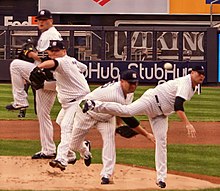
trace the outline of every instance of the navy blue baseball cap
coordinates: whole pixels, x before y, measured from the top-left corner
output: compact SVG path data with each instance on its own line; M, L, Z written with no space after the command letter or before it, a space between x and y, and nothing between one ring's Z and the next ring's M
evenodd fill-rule
M121 78L122 79L132 83L138 82L138 76L136 71L132 70L127 70L123 72L122 71Z
M205 71L203 66L199 65L201 66L194 66L192 67L192 71L196 71L200 74L201 74L205 75Z
M52 19L52 15L50 11L46 9L43 9L39 11L36 17L36 19L40 20L41 18L43 20Z
M49 45L48 50L57 49L65 49L65 45L63 41L57 40L50 40L50 44Z

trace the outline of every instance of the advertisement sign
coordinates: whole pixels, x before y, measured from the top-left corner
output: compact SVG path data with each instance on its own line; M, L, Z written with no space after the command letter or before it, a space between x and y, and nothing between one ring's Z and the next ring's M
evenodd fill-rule
M164 67L165 62L164 61L158 62L148 62L116 61L82 61L87 65L88 69L88 70L85 75L87 80L90 82L99 83L105 83L111 81L116 81L120 80L120 73L128 69L131 69L136 70L139 76L139 83L141 84L154 83L159 84L169 80L173 79L187 75L191 67L195 65L202 65L206 68L206 62L169 62L173 65L172 69L166 70Z
M214 3L215 4L220 4L220 1L218 0L206 0L206 4Z
M29 16L28 15L27 20L21 21L14 20L13 16L4 16L4 26L26 26L37 25L37 23L36 16Z
M112 81L116 81L120 80L120 73L125 70L130 69L137 71L139 78L139 83L143 85L152 84L160 84L166 81L170 80L187 75L191 67L196 65L200 65L204 66L205 70L207 69L207 63L199 61L199 62L190 61L190 62L185 61L183 62L169 62L173 65L172 69L167 70L163 67L166 61L154 62L135 62L129 61L131 62L125 61L83 61L83 63L87 65L88 69L85 75L89 83L93 83L102 84ZM10 64L12 60L0 60L0 65L2 66L0 72L0 80L4 81L8 81L11 79L9 70ZM205 78L204 84L207 83L208 78ZM220 81L220 73L219 75L219 83ZM220 68L220 63L219 66Z
M170 0L170 14L210 14L210 4L211 0ZM213 10L212 8L213 14L219 14L220 12L220 7L219 2L215 1L217 2L213 4Z
M169 13L169 7L168 0L113 0L61 0L63 1L57 0L39 0L39 10L42 9L49 9L52 13L59 14L165 14Z

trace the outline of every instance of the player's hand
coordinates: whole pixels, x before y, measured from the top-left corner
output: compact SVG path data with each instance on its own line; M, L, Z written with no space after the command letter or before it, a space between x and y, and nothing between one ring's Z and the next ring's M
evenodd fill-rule
M187 133L189 137L196 138L196 131L192 124L188 124L187 126L186 124Z
M148 139L154 143L156 142L155 139L154 135L150 133L148 133L147 136Z

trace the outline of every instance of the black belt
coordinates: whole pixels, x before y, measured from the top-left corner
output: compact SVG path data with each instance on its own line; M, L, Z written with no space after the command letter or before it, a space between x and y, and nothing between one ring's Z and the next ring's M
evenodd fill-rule
M158 106L161 112L163 113L160 102L159 101L158 97L159 96L155 95L155 98Z
M74 99L69 102L69 103L74 102L77 100L75 99Z

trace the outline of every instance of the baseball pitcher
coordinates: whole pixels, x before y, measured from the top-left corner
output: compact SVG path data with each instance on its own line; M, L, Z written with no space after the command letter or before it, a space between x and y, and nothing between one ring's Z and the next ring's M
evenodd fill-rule
M63 41L55 40L51 40L48 50L50 52L50 56L53 60L48 60L39 64L31 73L30 77L31 83L38 84L39 81L40 85L42 82L38 79L45 79L44 74L44 69L49 69L54 70L57 82L56 87L58 94L58 99L61 104L62 108L58 115L56 122L60 125L61 129L61 141L57 149L57 154L56 158L49 163L51 167L57 167L64 171L68 163L72 156L72 165L76 161L76 157L73 152L69 152L69 143L72 130L73 126L73 122L76 110L80 102L84 97L84 96L90 92L89 86L83 74L87 69L86 65L83 64L71 57L66 54L66 49ZM91 160L87 156L89 152L90 145L86 145L84 148L84 152L81 152L85 159L85 163L87 164L87 160Z
M115 146L115 135L116 119L115 115L104 113L97 113L93 111L90 111L86 113L82 112L81 108L79 108L76 113L74 121L74 126L70 146L71 150L80 152L83 148L83 143L84 139L90 128L96 127L100 133L102 137L103 142L102 153L102 157L103 167L100 174L101 176L101 184L109 184L113 173L116 159ZM109 83L99 87L90 93L85 96L85 99L91 99L103 101L116 102L121 104L126 105L132 102L134 92L138 84L137 74L134 70L129 70L122 73L121 81L113 83ZM130 119L130 127L133 128L139 126L139 122L135 119ZM142 134L150 139L153 139L153 135L143 130L144 132L138 131Z
M168 116L173 113L176 112L179 117L184 123L187 130L188 135L194 138L196 135L196 131L192 124L189 121L184 111L184 105L183 105L186 100L190 100L196 91L198 85L204 81L205 75L204 66L196 66L192 68L191 73L183 77L178 78L164 83L157 86L153 89L148 90L138 99L132 103L128 105L123 105L119 103L107 102L103 102L92 100L87 101L84 107L84 113L89 109L93 109L92 111L96 112L107 113L112 115L125 116L142 115L144 114L148 116L154 136L155 136L156 142L155 162L156 164L157 178L156 182L159 187L163 188L167 187L166 186L165 180L167 176L167 142L168 120Z
M31 71L41 62L41 58L38 55L39 52L45 52L49 46L49 40L63 40L60 34L53 25L53 19L50 11L44 9L39 12L37 16L39 30L42 32L39 39L36 47L36 51L32 49L24 51L24 55L34 60L34 63L26 61L20 59L16 59L11 62L10 68L12 88L13 98L14 99L13 103L6 106L6 109L11 110L17 110L26 108L30 105L27 100L27 94L24 89L24 80L29 82L29 78ZM36 94L36 102L37 104L36 109L40 127L40 131L41 151L33 155L31 159L35 159L54 158L56 155L56 148L55 144L53 140L53 127L52 122L50 118L50 112L54 103L56 96L55 86L56 82L52 79L44 82L41 87L32 87L37 89Z

